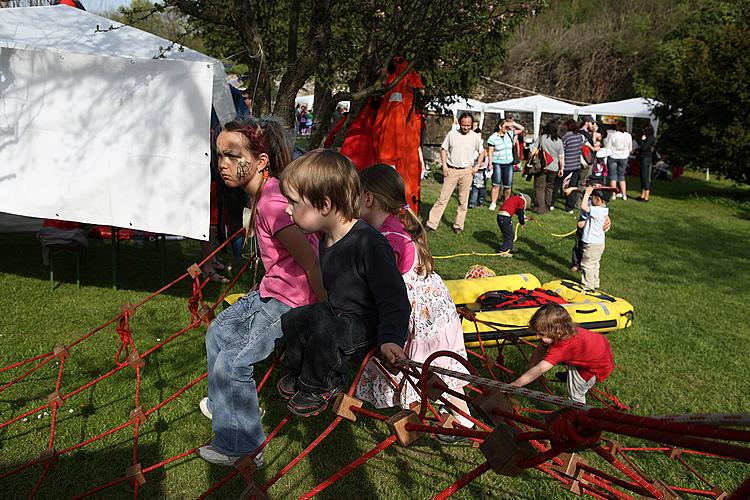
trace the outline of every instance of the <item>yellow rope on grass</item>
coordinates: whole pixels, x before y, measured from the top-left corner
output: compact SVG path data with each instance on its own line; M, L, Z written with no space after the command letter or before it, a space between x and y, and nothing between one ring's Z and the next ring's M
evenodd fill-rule
M496 253L480 253L472 251L471 252L454 254L450 255L440 256L433 256L433 259L448 259L467 256L501 256L509 254L510 250ZM520 224L516 224L514 231L514 243L518 238L518 232Z
M568 233L560 234L553 233L545 228L536 218L532 218L531 220L541 227L543 229L549 234L554 237L560 238L564 238L572 235L576 233L577 229L574 229Z

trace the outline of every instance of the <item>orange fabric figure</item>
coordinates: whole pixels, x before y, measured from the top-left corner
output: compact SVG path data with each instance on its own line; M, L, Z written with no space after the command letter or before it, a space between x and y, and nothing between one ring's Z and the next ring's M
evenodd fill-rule
M371 98L368 101L352 123L347 132L341 148L340 152L351 159L358 171L362 170L376 163L375 153L373 145L373 133L372 129L375 112Z
M418 206L421 171L418 153L421 121L414 107L414 90L424 88L421 78L416 71L411 70L395 87L385 94L373 126L373 144L377 162L394 166L405 180L407 191L407 199L413 210L417 210ZM385 84L389 85L406 70L409 62L397 56L393 61L395 68L388 76Z

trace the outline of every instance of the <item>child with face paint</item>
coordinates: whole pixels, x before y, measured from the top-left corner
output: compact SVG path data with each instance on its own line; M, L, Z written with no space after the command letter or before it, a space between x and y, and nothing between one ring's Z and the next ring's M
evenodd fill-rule
M278 176L291 159L291 144L282 125L277 120L249 118L227 124L217 138L217 152L220 177L228 187L240 187L247 193L255 213L250 231L254 231L258 244L259 253L266 271L258 290L250 292L220 314L210 326L205 339L208 364L208 397L200 401L200 409L205 416L212 419L214 437L210 445L200 447L197 454L210 463L230 466L244 456L255 451L265 439L253 375L253 365L267 358L274 350L276 341L282 337L280 316L288 310L326 298L317 253L318 242L315 234L304 234L286 213L287 199L280 193ZM262 453L255 456L256 465L262 465Z

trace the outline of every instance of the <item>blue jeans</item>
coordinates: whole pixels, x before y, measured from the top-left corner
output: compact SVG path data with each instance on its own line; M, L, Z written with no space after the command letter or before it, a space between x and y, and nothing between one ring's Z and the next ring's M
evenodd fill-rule
M213 446L218 452L232 456L239 456L255 451L266 438L261 422L255 382L253 378L253 365L266 359L274 350L276 341L282 337L280 316L292 308L273 298L261 298L257 290L246 295L221 313L209 327L205 340L208 363L208 404L212 414Z
M492 186L503 186L506 190L512 187L514 168L513 163L503 164L493 163Z
M477 206L483 206L486 195L486 187L477 187L472 185L470 192L469 201L469 208L474 208Z

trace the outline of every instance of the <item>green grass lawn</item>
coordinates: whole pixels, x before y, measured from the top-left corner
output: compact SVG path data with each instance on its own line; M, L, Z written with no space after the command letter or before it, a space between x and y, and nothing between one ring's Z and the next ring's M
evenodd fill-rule
M610 204L612 225L602 263L601 289L630 301L635 307L635 326L610 335L618 368L605 385L638 414L701 412L747 412L750 407L750 328L747 322L750 274L750 190L688 174L676 182L656 181L651 204L617 201ZM139 301L159 287L159 256L154 245L123 244L120 260L120 291L111 290L111 259L109 242L93 242L83 263L81 290L76 289L71 262L61 261L58 276L63 282L52 292L40 256L40 247L32 234L0 235L0 367L50 350L58 343L68 343L115 315L122 303ZM440 446L436 440L424 438L407 449L393 446L321 494L320 498L426 498L484 461L478 449ZM544 229L532 223L519 235L514 258L466 257L437 261L437 270L446 279L462 278L469 265L482 262L500 274L532 273L543 282L559 278L578 278L567 271L572 240L549 236L573 229L576 216L557 211L540 218ZM129 368L66 401L60 410L55 440L56 450L66 448L126 421L134 403L134 375ZM132 460L133 434L130 427L63 457L51 468L37 495L44 498L70 497L122 475ZM199 445L211 439L210 422L200 415L197 402L206 394L205 380L150 417L141 429L138 458L145 467ZM269 490L273 497L290 498L299 496L389 435L386 426L368 420L340 425L326 442ZM154 406L205 371L204 329L191 330L149 357L143 373L141 401L145 409ZM130 322L136 344L141 352L190 323L186 299L192 292L187 280L141 308ZM194 498L227 473L228 469L208 465L196 457L187 457L149 474L139 493L145 497ZM493 213L485 209L470 210L464 234L457 236L450 231L456 206L453 200L446 210L442 226L429 237L434 255L498 251L499 236ZM564 498L572 496L541 472L528 471L518 478L505 478L489 472L455 495L460 498ZM63 394L112 369L119 339L111 326L73 350L62 377ZM32 459L47 447L51 417L42 413L0 430L0 475ZM334 417L329 413L311 420L293 419L270 445L266 455L267 468L257 474L264 483L320 433ZM41 404L54 389L58 369L53 363L0 394L0 423ZM714 459L686 459L723 489L732 490L750 471L747 466ZM636 457L647 474L684 486L702 486L674 461L652 454ZM167 277L176 277L198 258L198 244L185 241L168 243ZM34 467L0 482L0 498L28 496L42 468ZM267 432L286 414L284 402L270 389L261 393ZM424 208L429 208L440 187L433 179L424 183ZM119 485L102 494L106 498L132 498L130 485ZM243 488L237 477L219 492L220 497L236 497ZM23 368L0 373L0 386L24 372ZM215 299L222 290L212 283L205 291L207 299ZM519 179L518 189L531 193L531 185ZM507 363L519 370L521 360L511 357ZM247 288L249 278L242 278L240 289ZM560 384L552 386L562 395Z

